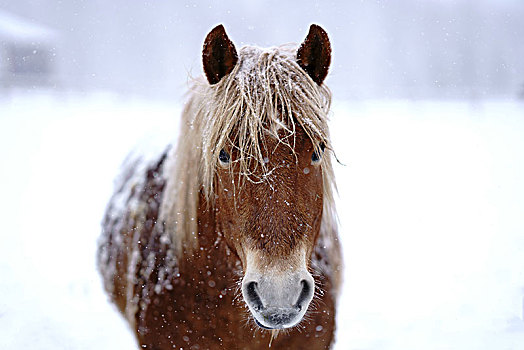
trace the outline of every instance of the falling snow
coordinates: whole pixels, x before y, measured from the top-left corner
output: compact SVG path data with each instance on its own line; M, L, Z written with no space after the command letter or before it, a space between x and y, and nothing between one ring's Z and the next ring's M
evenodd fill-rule
M522 231L524 160L524 105L510 101L466 102L434 102L378 101L345 103L335 102L332 127L334 148L342 165L335 166L339 191L338 208L345 259L344 285L339 305L336 349L519 349L524 342L524 324L522 320L524 276ZM0 279L0 326L4 349L32 348L37 343L41 349L90 349L134 348L134 338L105 295L95 268L95 248L100 229L100 219L112 189L112 181L118 165L140 136L154 130L173 130L169 137L176 137L177 106L146 101L125 101L105 95L67 98L43 95L24 95L0 102L0 132L5 169L17 169L2 173L2 192L12 199L2 205L2 212L13 219L6 221L1 232ZM31 333L31 337L20 336L22 331Z

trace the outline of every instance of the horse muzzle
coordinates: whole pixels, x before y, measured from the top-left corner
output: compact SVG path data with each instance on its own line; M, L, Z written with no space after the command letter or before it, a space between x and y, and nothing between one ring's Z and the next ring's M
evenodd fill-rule
M254 318L257 325L265 329L281 329L293 327L301 321L308 308L314 294L314 279L305 267L291 271L285 271L274 269L269 269L265 271L247 269L246 274L242 282L242 293L245 301Z

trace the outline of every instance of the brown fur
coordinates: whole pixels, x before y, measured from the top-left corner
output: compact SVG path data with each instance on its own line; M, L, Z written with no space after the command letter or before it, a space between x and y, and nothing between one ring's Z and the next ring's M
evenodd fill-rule
M258 266L270 268L293 264L299 251L305 250L308 268L315 278L316 296L303 321L296 327L282 331L270 346L277 349L328 349L332 343L335 329L335 303L340 280L341 259L330 192L326 193L326 183L331 185L330 153L326 150L321 164L311 164L312 152L319 152L319 141L329 145L327 129L318 132L302 127L299 114L278 129L271 120L261 126L257 151L261 162L237 162L247 155L241 149L242 124L234 124L218 150L209 150L216 156L222 147L231 156L231 166L213 166L213 185L206 188L204 180L200 180L197 190L183 196L185 201L196 197L194 213L189 208L183 225L171 228L169 220L162 219L174 208L166 203L172 194L179 197L180 181L191 189L191 176L173 179L175 166L184 166L170 156L185 149L183 136L176 152L166 151L153 162L130 158L124 167L120 182L106 212L98 258L99 267L104 277L105 286L112 299L134 329L140 346L149 349L267 349L272 334L255 326L239 292L239 282L247 265L247 252L256 252ZM193 115L192 102L185 115ZM192 232L180 232L180 228L193 228ZM291 133L289 127L294 123L298 124ZM286 120L280 107L280 119ZM193 234L193 244L186 244Z
M311 165L311 156L314 150L313 145L301 129L296 136L294 151L271 138L267 138L263 147L264 158L268 160L267 167L274 170L264 183L247 182L240 191L234 184L238 176L238 169L219 169L218 176L216 215L220 224L218 229L225 233L229 245L235 247L245 267L246 263L244 257L247 250L258 249L270 260L276 260L275 257L289 257L300 243L312 248L320 230L323 204L322 189L322 173L320 167ZM230 193L235 193L235 206L231 206ZM237 152L232 152L233 160L237 156ZM310 173L303 173L307 167ZM235 231L230 228L240 228Z

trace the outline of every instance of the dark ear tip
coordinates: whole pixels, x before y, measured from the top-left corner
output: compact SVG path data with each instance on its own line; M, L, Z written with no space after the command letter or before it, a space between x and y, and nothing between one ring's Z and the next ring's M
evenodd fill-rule
M216 26L207 34L205 41L206 42L208 42L214 38L226 35L225 29L223 25L221 24L220 24Z
M310 27L309 32L314 34L316 33L327 36L327 32L320 26L316 24L311 24Z
M224 28L223 24L219 24L213 28L210 33L210 34L213 33L224 33L225 31L225 26Z
M326 31L320 26L316 24L311 24L310 27L309 31L308 36L313 35L311 36L321 37L322 40L328 45L328 49L330 49L330 43L328 35Z

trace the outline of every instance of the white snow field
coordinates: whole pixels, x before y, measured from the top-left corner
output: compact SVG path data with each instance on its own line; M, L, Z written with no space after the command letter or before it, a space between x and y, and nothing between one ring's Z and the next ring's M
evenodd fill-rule
M523 298L524 294L524 104L505 100L479 101L392 101L334 102L331 127L337 156L344 165L336 165L339 193L338 208L345 259L345 282L339 305L336 349L366 350L411 349L503 350L524 348ZM72 95L14 93L0 98L0 214L0 349L131 349L136 347L132 333L105 295L95 265L95 252L101 218L112 189L112 180L122 159L138 140L160 131L163 138L176 136L180 104L121 97L107 94Z

